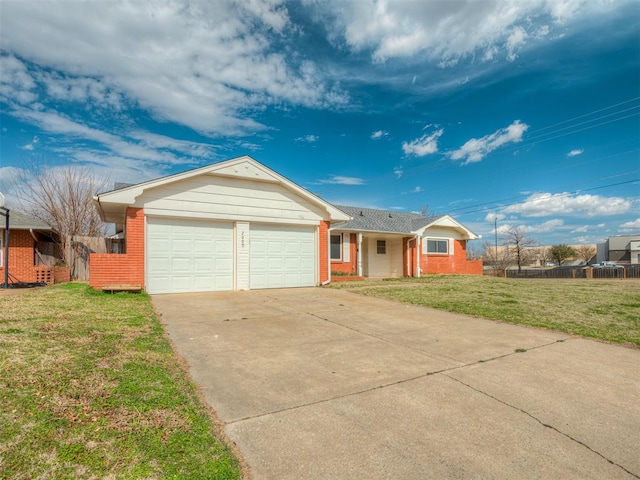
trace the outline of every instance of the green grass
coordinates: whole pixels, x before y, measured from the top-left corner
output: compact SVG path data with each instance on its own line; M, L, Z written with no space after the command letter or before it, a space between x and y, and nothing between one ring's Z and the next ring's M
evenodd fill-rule
M633 280L592 281L588 280L554 280L510 279L476 276L436 275L415 279L390 279L373 282L348 282L332 284L332 288L340 288L363 294L484 318L556 330L571 334L636 346L640 345L640 283Z
M154 313L148 295L121 293L112 295L94 291L84 284L72 283L28 292L0 297L0 475L1 479L83 479L106 478L237 479L243 477L240 464L224 441L172 350Z

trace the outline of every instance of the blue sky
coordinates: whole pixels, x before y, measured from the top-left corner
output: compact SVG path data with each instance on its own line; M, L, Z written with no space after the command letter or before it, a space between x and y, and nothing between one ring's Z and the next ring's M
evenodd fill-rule
M611 235L640 234L640 1L627 1L344 1L152 2L0 1L0 189L10 201L12 179L33 159L55 166L85 165L111 181L138 182L247 154L332 203L417 212L427 205L431 214L449 213L484 238L492 239L495 218L500 229L520 225L542 244L599 242Z

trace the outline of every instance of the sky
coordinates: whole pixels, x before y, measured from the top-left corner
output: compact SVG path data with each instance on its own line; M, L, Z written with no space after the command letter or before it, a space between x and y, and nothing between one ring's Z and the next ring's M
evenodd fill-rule
M113 1L0 0L0 188L11 205L12 181L34 161L54 169L71 165L88 167L93 175L114 182L137 183L247 154L331 203L429 214L449 214L487 241L510 227L521 227L542 245L597 243L613 235L640 234L640 0L412 1L371 0Z

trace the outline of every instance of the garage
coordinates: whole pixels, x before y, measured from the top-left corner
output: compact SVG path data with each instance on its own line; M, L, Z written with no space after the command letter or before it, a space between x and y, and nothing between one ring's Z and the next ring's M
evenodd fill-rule
M90 286L101 290L116 285L120 288L143 289L152 294L226 291L256 289L318 286L330 280L329 257L329 233L332 223L345 222L352 218L346 213L248 156L244 156L136 184L121 186L93 197L102 221L115 223L115 232L125 240L125 252L90 254Z
M147 217L147 291L152 294L194 292L224 291L233 290L233 223Z
M271 225L250 225L250 289L294 287L315 286L316 280L315 227L308 227Z

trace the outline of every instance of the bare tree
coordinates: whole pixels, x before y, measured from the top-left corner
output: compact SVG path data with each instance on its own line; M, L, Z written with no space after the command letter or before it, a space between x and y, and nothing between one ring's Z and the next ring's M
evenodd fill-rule
M508 248L502 247L496 248L495 245L487 241L483 242L484 254L483 259L486 264L491 266L495 272L507 270L512 261L511 254Z
M537 245L537 242L529 236L528 232L523 227L509 227L504 232L505 242L504 240L505 245L511 248L517 264L519 273L520 272L523 264L527 261L528 255L528 249Z
M19 209L32 216L50 225L60 234L60 245L64 261L68 262L68 244L70 236L76 235L93 236L102 236L106 234L107 227L101 220L92 200L93 194L106 190L107 179L97 177L86 167L70 165L62 167L52 167L32 161L20 174L16 180L15 199Z
M540 266L544 266L548 261L552 260L552 258L549 247L543 246L539 246L539 247L531 249L530 252L533 259L537 260Z
M581 245L575 250L578 256L587 266L596 254L596 248L592 245Z

